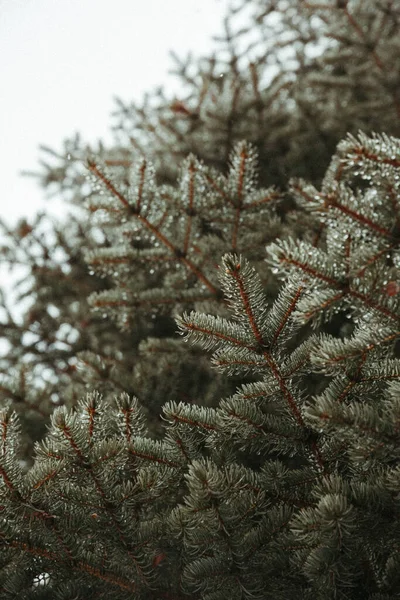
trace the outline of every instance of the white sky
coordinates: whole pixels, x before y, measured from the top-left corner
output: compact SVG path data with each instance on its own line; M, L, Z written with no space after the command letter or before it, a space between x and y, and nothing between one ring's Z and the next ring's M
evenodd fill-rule
M109 138L110 113L114 107L113 97L118 96L125 100L140 99L143 93L157 85L171 81L167 73L172 64L168 52L172 48L180 57L192 49L195 54L207 53L212 47L211 36L219 31L229 0L0 0L0 213L11 223L19 217L32 215L40 208L58 208L54 200L45 202L44 193L33 179L20 177L19 170L36 170L39 143L59 150L63 139L78 131L86 141Z

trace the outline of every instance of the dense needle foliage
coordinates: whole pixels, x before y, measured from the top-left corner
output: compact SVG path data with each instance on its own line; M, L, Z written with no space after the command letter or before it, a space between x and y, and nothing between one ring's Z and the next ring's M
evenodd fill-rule
M16 290L26 309L18 318L3 299L0 328L7 350L0 358L1 496L0 598L193 599L203 600L248 599L388 600L399 597L400 499L399 425L400 421L399 302L400 184L400 8L392 0L326 0L322 2L247 0L232 6L212 56L174 60L182 91L178 98L161 89L147 96L141 105L118 103L114 116L115 145L90 148L77 137L67 140L61 153L47 149L37 176L49 192L63 196L76 207L68 222L51 222L45 214L10 227L3 223L2 260L26 268Z

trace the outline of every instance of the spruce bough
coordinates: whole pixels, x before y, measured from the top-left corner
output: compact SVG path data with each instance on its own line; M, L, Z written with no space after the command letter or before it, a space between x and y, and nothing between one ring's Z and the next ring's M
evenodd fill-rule
M260 275L244 256L225 253L217 271L223 295L215 297L224 314L214 315L194 310L177 318L178 327L188 341L213 351L212 364L227 377L240 375L249 379L215 407L170 401L161 408L165 434L156 439L149 434L144 411L137 399L122 392L111 402L92 392L72 410L60 406L52 413L50 431L36 447L34 464L24 473L18 461L19 422L15 414L4 408L1 417L2 434L3 588L8 595L26 588L34 598L41 573L53 595L68 590L119 598L282 598L286 597L395 598L398 592L399 496L399 388L400 364L395 352L399 330L399 301L389 285L397 268L396 212L387 208L387 199L398 193L400 165L400 142L393 138L360 134L357 139L350 136L339 144L320 191L295 179L291 187L323 229L318 244L288 238L271 243L267 248L268 262L284 280L276 300L268 302ZM344 314L351 328L332 334L309 331L308 322L316 328L334 313ZM318 377L321 392L310 394L309 376ZM228 217L222 228L224 236L232 225ZM107 182L111 197L122 194ZM364 183L356 188L354 170Z
M61 173L46 164L48 180L70 188L93 216L86 227L76 218L65 228L54 225L54 236L66 259L56 262L41 232L44 216L7 232L6 260L31 265L30 295L34 298L21 326L5 308L1 328L10 345L9 358L1 358L8 376L2 379L0 482L1 513L0 580L1 598L227 599L352 599L387 600L399 597L400 489L399 446L399 228L400 142L396 128L399 101L393 84L398 50L396 11L391 2L375 3L373 14L364 3L345 2L316 5L278 2L254 5L256 23L282 10L274 41L290 27L299 34L297 80L283 73L263 88L265 57L242 69L243 55L228 61L222 81L202 66L197 74L203 83L181 102L161 98L158 107L139 111L143 129L133 149L90 150L85 175L79 169L83 148L65 146L75 158ZM319 19L323 38L336 41L314 60L305 50L315 41L316 24L304 18L312 11ZM141 156L139 140L148 143L149 157ZM309 150L318 153L318 160L309 166ZM335 144L339 142L329 166L325 159ZM355 71L361 77L356 91L351 81ZM137 133L137 121L121 130ZM232 35L227 28L226 43L232 53ZM354 114L365 133L354 131ZM160 135L166 131L175 136L173 141Z

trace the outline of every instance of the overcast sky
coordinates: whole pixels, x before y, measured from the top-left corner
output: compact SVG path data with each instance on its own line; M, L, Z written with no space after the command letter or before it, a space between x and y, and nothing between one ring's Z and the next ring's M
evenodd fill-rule
M79 130L85 140L92 141L109 136L110 113L114 107L112 98L117 95L124 100L139 99L145 91L161 83L171 81L167 73L172 64L168 52L171 48L180 56L191 50L202 55L212 48L211 36L219 32L229 0L0 0L0 201L1 215L11 222L22 216L32 215L39 209L58 205L44 200L44 193L32 179L21 178L19 170L35 170L39 154L37 146L41 143L58 150L63 139Z

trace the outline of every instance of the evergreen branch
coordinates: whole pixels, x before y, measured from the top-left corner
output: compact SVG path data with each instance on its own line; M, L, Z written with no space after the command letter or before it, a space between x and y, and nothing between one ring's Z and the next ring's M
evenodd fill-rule
M347 406L343 403L338 403L326 395L317 398L314 406L307 407L307 418L317 420L324 429L332 427L336 428L340 431L340 435L347 435L347 430L351 430L353 436L355 432L379 442L374 451L379 448L383 449L386 444L392 444L394 449L397 444L399 435L397 424L388 422L387 419L383 420L383 416L375 407L357 402L353 402L351 406Z
M16 492L15 487L8 472L7 471L1 464L0 467L0 475L6 487L12 493Z
M229 425L231 435L237 431L236 435L241 442L245 439L253 439L261 436L263 444L279 450L281 441L289 441L291 444L286 444L286 448L290 448L296 443L300 446L304 439L299 434L297 430L289 431L283 431L282 425L282 421L273 415L263 415L261 411L256 408L251 406L248 402L240 402L240 396L238 395L229 400L226 400L221 406L223 409L223 418L226 427ZM243 426L244 422L248 427L246 431ZM258 443L257 447L260 447Z
M383 248L377 252L372 255L364 264L362 268L355 274L355 277L363 277L365 274L367 269L376 263L391 251L395 249L395 244L391 244L388 246Z
M266 361L271 370L273 375L278 383L280 389L283 395L286 400L291 411L295 419L300 427L304 429L304 422L300 411L297 405L296 401L285 382L276 363L270 355L265 351L264 356Z
M115 510L112 503L109 499L108 494L95 471L95 464L91 464L89 457L84 455L80 446L80 442L75 438L73 428L74 419L70 419L66 420L66 412L59 409L55 414L53 418L53 423L62 433L65 438L68 442L77 458L80 466L89 474L96 490L100 498L102 499L103 509L108 516L120 540L127 552L135 567L137 573L141 580L146 584L146 578L142 567L141 567L137 558L131 550L131 542L126 537L115 514ZM86 406L89 406L92 402L91 398ZM67 424L70 420L71 425ZM97 403L94 397L94 403Z
M197 290L182 290L179 295L167 296L163 288L155 288L137 293L129 291L123 288L113 288L115 289L95 293L90 296L88 301L91 306L96 309L101 309L105 307L112 308L116 308L125 307L130 313L137 309L151 309L152 307L175 306L177 302L199 302L215 297L208 292Z
M350 207L346 206L337 199L337 195L331 194L326 199L326 207L332 207L336 209L343 214L350 217L355 221L360 223L368 228L384 237L391 239L392 238L392 234L391 230L387 229L376 223L371 219L366 217L355 210L351 209ZM400 167L400 160L399 165Z
M226 291L227 298L232 302L234 313L242 320L242 308L249 324L257 346L261 348L266 344L259 326L255 318L255 306L263 295L261 287L253 277L254 284L251 280L250 270L247 262L235 255L225 255L222 259L222 266L226 268L221 279ZM232 279L233 285L229 284Z
M136 585L130 581L119 576L113 573L108 570L97 568L83 561L76 561L72 560L68 562L68 569L77 572L87 573L103 582L105 582L117 587L119 589L127 590L131 592L136 592ZM60 558L59 554L55 552L51 552L44 548L37 546L33 546L17 540L13 540L7 543L12 547L16 548L35 557L44 558L51 561L52 566L59 564Z
M264 190L261 190L256 193L249 195L245 204L243 204L242 209L243 212L247 211L252 210L259 207L267 206L281 199L282 196L280 192L276 191L272 188L269 191L268 189L266 194Z
M328 191L324 193L317 192L314 187L300 180L291 180L291 189L296 198L302 200L302 204L308 209L322 216L325 212L328 216L330 208L336 210L340 215L348 217L356 223L361 224L380 236L385 238L392 239L392 233L391 229L387 228L376 222L371 218L361 214L362 206L357 210L345 204L341 199L348 200L347 194L347 190L343 189L335 191ZM377 219L380 215L375 215Z
M184 264L212 293L216 294L216 289L208 279L194 263L185 256L184 252L177 247L161 232L159 228L151 223L144 215L140 214L138 204L134 210L122 193L118 191L112 183L100 170L94 162L89 161L88 166L90 171L105 185L106 189L122 203L126 209L129 209L129 215L135 218L161 242L171 253L176 259Z
M318 282L322 282L329 285L333 290L322 293L323 302L317 304L317 297L313 302L313 310L304 310L309 300L302 303L301 308L304 318L309 318L323 309L332 305L337 300L359 300L364 308L376 311L396 322L399 320L397 307L395 303L392 310L386 298L383 302L376 301L368 294L354 289L352 279L346 279L344 274L336 275L330 262L328 255L304 242L296 243L288 240L283 242L270 244L267 249L271 259L272 264L287 266L289 273L291 266ZM334 289L341 290L337 295L324 299L323 293L331 295Z
M11 375L0 384L2 402L20 412L21 428L12 413L0 411L1 544L0 595L24 598L89 596L122 600L152 598L171 600L282 599L395 597L398 592L400 377L398 350L400 304L399 257L399 92L400 12L393 0L312 2L240 0L229 12L219 52L200 61L177 60L177 72L186 91L180 97L158 91L138 106L118 103L115 145L91 150L76 138L66 141L61 152L47 150L39 181L96 214L88 225L78 216L58 225L44 216L9 227L0 223L4 239L0 252L6 264L28 268L16 285L16 300L30 304L20 320L2 296L0 335L8 343L0 358L0 371ZM187 311L177 322L182 335L212 351L211 367L202 350L190 348L174 337L173 314ZM91 192L82 165L86 154L99 156L88 163ZM270 262L282 288L265 264L264 247L269 243ZM389 133L354 136L358 128ZM286 189L288 175L293 177L288 198L274 186ZM100 389L105 399L94 393L80 402L87 389ZM247 8L251 23L238 22ZM52 425L46 434L46 416L53 414ZM164 402L165 435L159 416ZM348 130L325 172L334 148ZM225 300L216 283L218 271ZM102 314L89 316L89 307Z
M81 561L77 563L77 568L81 571L87 573L95 578L110 584L116 586L120 589L126 590L130 592L136 592L136 585L130 581L108 572L103 569L97 568L91 565Z
M195 166L192 160L189 165L188 171L189 175L188 190L188 204L186 208L187 216L187 222L186 229L184 237L183 249L183 253L185 256L188 252L190 240L191 231L192 227L192 217L194 213L194 178Z
M235 199L236 208L232 236L232 250L235 251L237 247L237 240L239 224L242 207L244 190L248 191L248 190L253 188L253 182L255 166L254 157L248 147L244 143L240 148L239 160L237 160L235 154L232 162L231 175L236 182Z
M373 164L390 166L396 168L400 168L400 157L397 157L400 153L398 140L395 138L386 134L374 134L370 137L360 131L357 139L353 134L348 134L346 138L339 143L337 148L339 156L345 156L348 163L352 160L356 162L358 166L362 166L370 161Z
M267 252L271 258L271 262L276 273L279 272L279 265L292 265L304 273L319 281L321 281L335 288L343 286L342 279L337 276L325 253L307 243L301 241L295 244L294 240L286 240L281 242L273 242L267 248Z
M246 373L251 372L258 374L266 370L265 358L255 351L251 352L246 349L239 348L234 351L216 350L212 359L212 363L222 371L226 372L229 376L236 375L242 375Z
M163 408L167 420L172 424L176 424L183 423L195 428L203 428L212 431L216 431L217 427L213 413L210 409L206 409L202 407L192 406L186 406L182 403L177 404L173 402L164 405L164 410Z
M354 333L352 337L345 340L341 340L331 337L321 336L320 341L314 348L311 353L310 359L316 368L321 368L328 373L334 372L337 364L340 367L339 363L347 364L349 361L363 357L385 344L393 343L398 337L400 332L393 332L391 328L378 326L377 324L371 324L367 327L363 326L359 326Z
M146 431L145 417L143 411L138 402L136 397L131 398L125 393L116 399L116 403L118 411L116 418L118 428L123 434L128 443L133 442L133 436L139 436L143 437Z
M133 442L129 448L128 452L130 456L154 463L154 464L165 465L174 469L180 469L181 465L175 461L170 460L165 458L163 454L163 448L157 446L150 440L141 439L143 440Z
M248 263L243 261L234 255L225 255L222 263L225 268L222 274L221 279L238 324L207 315L192 313L176 320L182 332L186 334L186 339L191 339L196 343L201 343L205 348L214 349L225 348L223 355L217 352L213 357L218 364L220 356L229 363L229 368L235 372L234 367L238 365L236 356L231 359L229 352L234 351L235 345L239 347L234 354L243 355L248 367L250 355L246 358L246 351L255 352L264 360L279 388L295 421L301 429L305 431L305 424L296 400L279 367L257 323L264 321L270 324L264 315L266 310L262 305L263 295L259 280L254 270L249 267ZM280 299L281 306L279 311L275 307L275 315L280 315L280 319L273 318L275 333L271 336L277 340L282 329L287 322L297 303L300 293L299 289L292 291L292 299L289 300L288 287ZM324 464L316 442L312 439L311 444L313 455L320 467ZM249 334L255 340L256 346L249 344ZM285 304L283 297L288 305L282 313L282 308Z
M305 285L299 285L296 281L287 282L280 292L278 297L269 311L267 318L267 327L274 332L270 343L273 347L274 346L285 329L289 324L289 320L292 328L292 334L294 326L293 318L297 309L298 303L305 289Z
M257 346L253 346L248 334L244 335L242 331L236 326L228 321L219 317L214 317L210 315L204 315L192 311L189 315L185 312L181 317L177 317L176 321L182 335L186 335L185 339L193 341L195 343L201 343L204 349L213 349L218 348L222 343L227 343L235 347L240 347L245 348L251 351L257 352Z
M105 176L98 167L95 161L88 159L88 168L96 177L98 179L102 182L108 191L120 201L125 208L131 208L131 207L128 201L121 192L120 193L113 184L110 179Z

